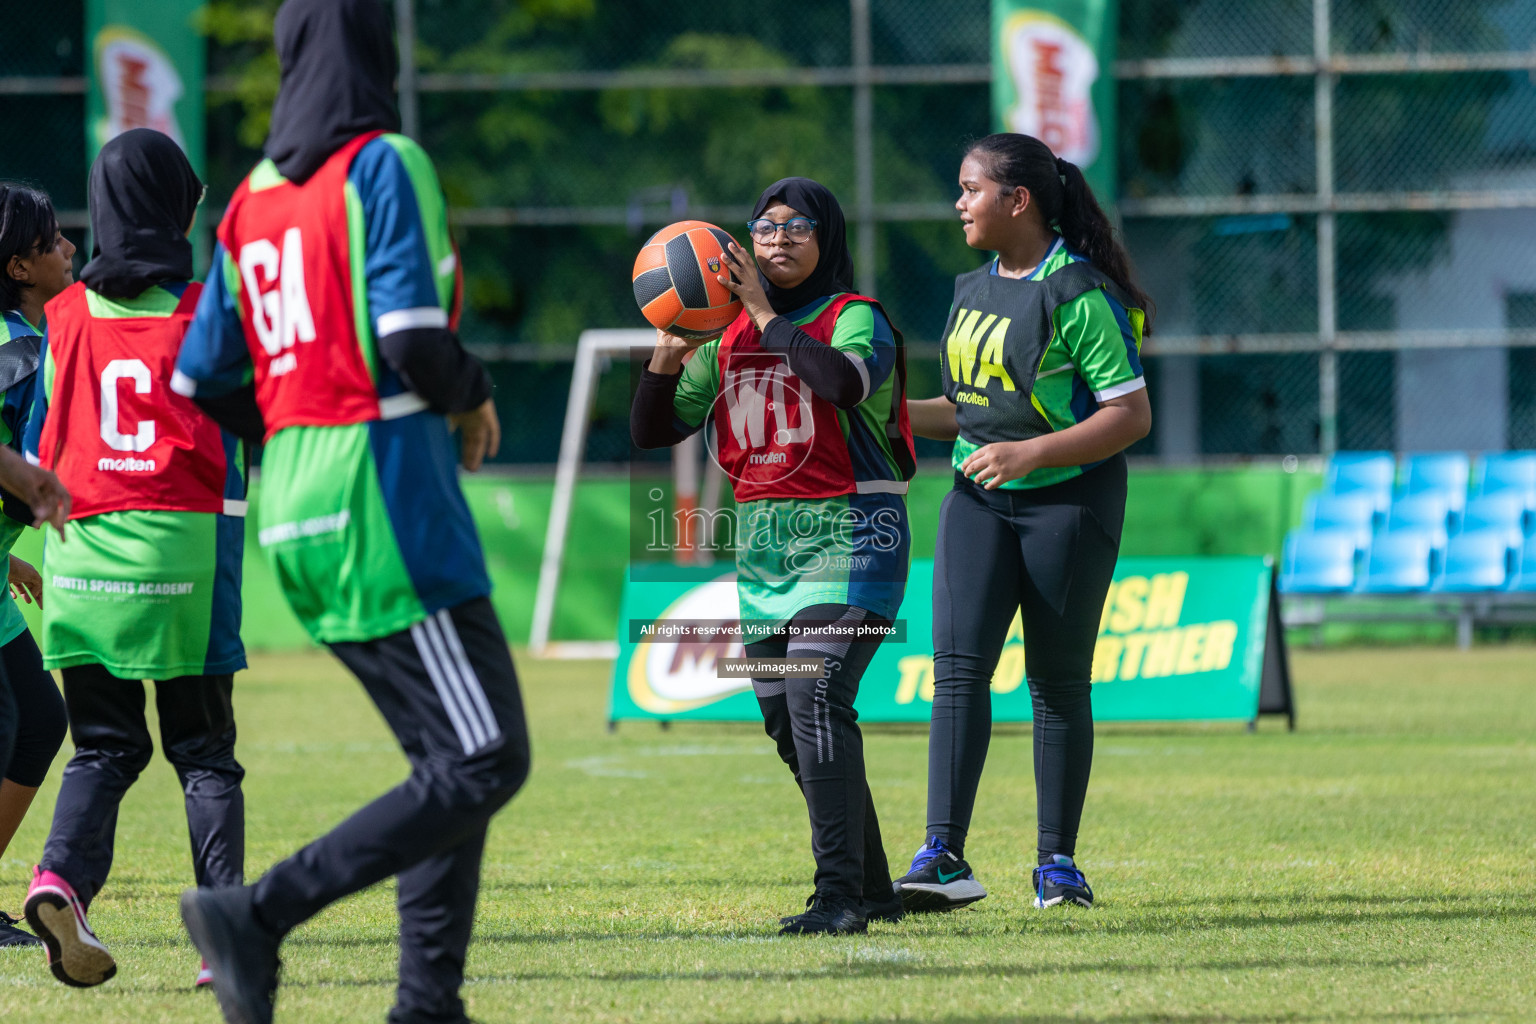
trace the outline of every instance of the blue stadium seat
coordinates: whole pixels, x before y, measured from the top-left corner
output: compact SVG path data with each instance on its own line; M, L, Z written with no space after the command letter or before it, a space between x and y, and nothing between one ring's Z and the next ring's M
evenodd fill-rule
M1406 528L1378 534L1374 539L1366 564L1365 574L1359 589L1368 593L1390 593L1428 590L1431 582L1431 537L1425 530Z
M1325 475L1325 490L1335 495L1364 494L1372 498L1377 512L1384 512L1390 500L1395 477L1395 463L1391 452L1377 451L1373 452L1336 452L1329 460Z
M1412 453L1404 457L1402 493L1409 495L1434 494L1442 496L1453 515L1459 515L1466 502L1471 460L1463 452Z
M1510 581L1509 589L1514 591L1529 592L1536 592L1536 535L1525 539L1523 550L1516 566L1516 570Z
M1509 533L1502 529L1485 529L1460 533L1450 539L1446 552L1444 573L1436 580L1434 589L1442 591L1469 592L1499 590L1504 588L1509 579Z
M1526 517L1525 504L1520 495L1513 491L1497 491L1492 493L1480 494L1470 499L1462 515L1461 532L1467 533L1484 530L1501 530L1510 538L1509 546L1518 548L1523 537Z
M1527 511L1536 511L1536 451L1511 451L1484 455L1480 461L1475 494L1511 493L1520 497Z
M1432 550L1438 554L1444 551L1447 543L1449 524L1449 509L1443 496L1438 494L1423 493L1396 497L1391 502L1386 519L1385 528L1387 532L1406 530L1423 531L1429 537Z
M1323 593L1349 591L1355 584L1356 534L1351 529L1312 530L1292 530L1285 539L1278 587L1284 593Z
M1311 496L1307 499L1303 516L1303 526L1314 531L1336 529L1350 530L1355 535L1357 548L1362 551L1368 548L1376 510L1373 498L1363 493L1336 495L1325 491Z

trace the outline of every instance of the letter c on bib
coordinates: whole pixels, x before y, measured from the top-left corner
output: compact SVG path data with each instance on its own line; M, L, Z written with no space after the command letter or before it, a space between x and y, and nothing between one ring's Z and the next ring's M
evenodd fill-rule
M129 452L144 452L152 446L156 437L156 423L152 420L139 421L134 434L125 434L118 429L119 409L117 390L119 380L128 379L133 381L135 394L147 394L151 387L151 374L146 364L138 359L117 359L109 362L101 373L101 436L104 442L114 450Z

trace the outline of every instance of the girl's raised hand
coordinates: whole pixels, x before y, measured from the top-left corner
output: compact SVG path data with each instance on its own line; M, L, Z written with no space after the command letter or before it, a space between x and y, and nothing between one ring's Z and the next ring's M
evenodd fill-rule
M762 328L777 315L769 303L758 276L756 262L749 253L735 242L731 242L726 252L722 253L722 272L717 278L721 284L740 298L746 310L758 328Z
M690 354L712 339L705 338L690 339L672 335L658 328L656 347L648 366L653 372L670 375L679 373Z
M691 339L673 335L663 330L657 329L657 348L662 349L673 349L681 353L696 349L712 339L707 338Z

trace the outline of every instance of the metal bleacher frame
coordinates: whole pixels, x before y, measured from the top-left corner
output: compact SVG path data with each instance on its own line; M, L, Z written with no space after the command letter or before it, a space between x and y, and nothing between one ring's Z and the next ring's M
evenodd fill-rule
M1536 625L1536 592L1486 591L1476 592L1414 591L1400 593L1302 593L1282 594L1282 619L1287 628L1313 628L1316 641L1321 643L1322 627L1327 623L1356 622L1455 622L1458 648L1471 648L1475 627Z

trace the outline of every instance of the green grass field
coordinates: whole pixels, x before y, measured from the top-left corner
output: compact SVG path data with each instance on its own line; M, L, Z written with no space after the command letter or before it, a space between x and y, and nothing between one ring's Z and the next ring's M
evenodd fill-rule
M1536 649L1504 646L1464 654L1442 648L1296 653L1299 732L1268 723L1252 736L1236 726L1101 726L1080 857L1101 901L1092 911L1031 909L1033 801L1028 731L998 728L967 853L992 896L964 912L875 926L866 937L779 939L775 918L802 905L812 872L803 803L759 727L631 724L605 734L606 664L521 662L536 746L532 782L494 824L465 998L480 1021L1135 1021L1532 1020L1536 1006ZM189 990L197 962L176 918L176 895L191 879L179 792L169 766L158 760L127 800L119 827L117 868L91 919L120 962L118 978L93 991L57 985L35 951L0 951L0 1021L188 1022L218 1020L213 998ZM253 875L402 776L405 763L359 689L324 655L259 657L238 688ZM386 885L330 909L288 940L279 1022L381 1021L392 1001L395 952L392 893ZM924 836L925 733L872 727L866 749L892 862L903 864ZM30 863L41 846L61 763L0 868L0 906L18 912Z

